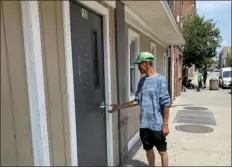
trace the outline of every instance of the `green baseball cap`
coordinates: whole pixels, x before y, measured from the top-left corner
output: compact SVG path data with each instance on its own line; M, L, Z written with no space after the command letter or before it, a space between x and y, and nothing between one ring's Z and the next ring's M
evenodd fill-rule
M147 52L141 52L138 56L136 60L133 61L133 64L139 64L139 63L144 61L148 62L152 62L154 59L154 57L151 53Z

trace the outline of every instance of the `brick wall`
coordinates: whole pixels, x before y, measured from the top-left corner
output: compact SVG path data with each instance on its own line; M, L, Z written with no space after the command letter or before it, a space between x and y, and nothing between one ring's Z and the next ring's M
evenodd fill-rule
M181 21L182 17L184 17L186 15L195 13L196 5L196 1L194 0L187 1L183 0L176 0L174 1L173 2L173 7L171 8L173 12L174 17L180 29L182 30L182 25Z
M194 14L195 13L196 5L196 1L190 0L192 1L187 0L189 1L183 1L183 11L182 9L183 13L182 12L183 15L190 14Z
M174 15L176 22L178 25L180 29L182 29L181 26L182 11L183 7L182 4L183 6L183 1L177 0L179 1L174 1Z
M179 96L181 94L182 82L182 62L183 58L182 60L183 55L182 50L177 46L175 46L174 51L174 68L175 66L174 71L174 93L175 97ZM179 75L179 69L181 70Z

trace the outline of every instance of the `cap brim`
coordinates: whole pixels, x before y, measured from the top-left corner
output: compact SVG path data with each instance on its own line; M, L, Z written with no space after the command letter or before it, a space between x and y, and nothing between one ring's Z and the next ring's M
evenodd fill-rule
M142 60L137 59L133 61L133 64L138 64L142 62L152 62L154 60L152 59L148 59L150 58Z
M141 61L137 59L133 61L133 64L139 64Z

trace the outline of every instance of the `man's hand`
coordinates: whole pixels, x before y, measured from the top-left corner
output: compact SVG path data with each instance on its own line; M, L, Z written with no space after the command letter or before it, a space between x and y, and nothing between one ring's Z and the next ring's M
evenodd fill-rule
M119 110L120 109L120 105L116 104L113 104L109 106L112 106L112 110L109 110L109 112L113 112L112 113Z
M162 131L162 132L165 137L169 134L169 130L168 126L163 126Z

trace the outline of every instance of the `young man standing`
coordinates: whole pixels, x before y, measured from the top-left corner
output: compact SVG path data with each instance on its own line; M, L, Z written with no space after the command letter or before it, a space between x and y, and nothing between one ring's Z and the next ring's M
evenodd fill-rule
M112 108L111 112L117 111L123 108L127 108L135 106L140 105L141 109L140 120L140 137L143 144L143 147L146 152L147 157L149 166L155 166L155 155L153 149L154 145L160 153L162 162L162 166L168 166L168 159L166 137L169 133L168 123L169 117L170 97L168 92L166 78L156 73L155 69L152 64L154 57L151 53L145 52L141 52L133 63L138 65L139 70L141 74L146 74L146 76L141 78L138 84L138 88L135 96L135 100L129 102L124 104L119 105L113 104L113 108Z

